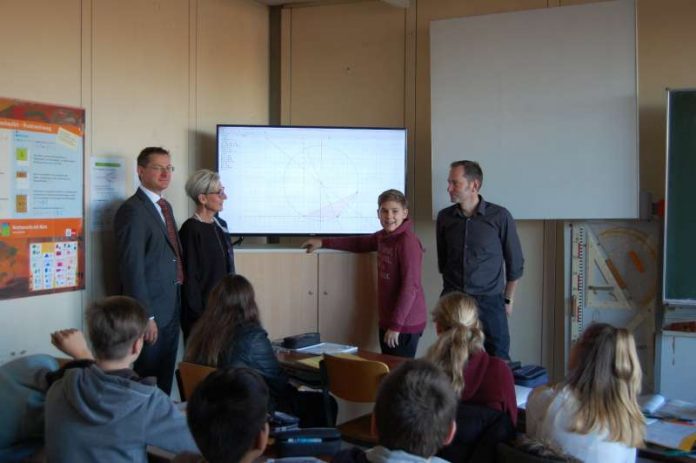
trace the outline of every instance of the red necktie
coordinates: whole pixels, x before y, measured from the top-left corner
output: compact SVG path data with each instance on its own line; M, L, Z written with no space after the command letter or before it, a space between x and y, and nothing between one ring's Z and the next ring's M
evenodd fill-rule
M160 198L157 202L161 209L164 217L166 226L168 239L175 252L176 257L177 281L180 285L184 280L184 275L183 268L175 224L170 205L164 198Z

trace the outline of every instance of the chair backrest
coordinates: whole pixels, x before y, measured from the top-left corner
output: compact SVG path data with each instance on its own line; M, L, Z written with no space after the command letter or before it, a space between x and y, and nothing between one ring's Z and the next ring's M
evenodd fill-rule
M216 370L216 368L197 364L189 362L181 362L178 369L178 373L180 380L180 393L182 401L188 400L191 396L196 388L208 375Z
M323 361L329 391L336 396L344 400L363 403L374 402L380 382L389 372L389 367L381 362L344 356L325 355Z

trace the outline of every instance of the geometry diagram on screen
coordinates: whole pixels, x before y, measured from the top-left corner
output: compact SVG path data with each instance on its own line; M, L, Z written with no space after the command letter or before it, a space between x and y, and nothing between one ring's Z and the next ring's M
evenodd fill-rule
M282 179L284 200L287 207L300 217L320 221L333 221L350 215L355 200L359 193L360 178L356 166L347 154L325 142L322 142L301 147L301 151L291 155L284 166Z

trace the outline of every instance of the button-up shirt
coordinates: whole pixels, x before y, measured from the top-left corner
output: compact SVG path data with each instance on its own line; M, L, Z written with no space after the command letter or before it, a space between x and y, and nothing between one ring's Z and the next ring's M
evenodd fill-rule
M480 200L476 210L471 217L466 217L457 203L440 211L437 218L436 233L439 272L443 275L443 292L458 290L473 295L491 295L502 294L507 281L514 281L522 277L524 260L521 247L514 220L508 210L501 206L487 202L479 195Z

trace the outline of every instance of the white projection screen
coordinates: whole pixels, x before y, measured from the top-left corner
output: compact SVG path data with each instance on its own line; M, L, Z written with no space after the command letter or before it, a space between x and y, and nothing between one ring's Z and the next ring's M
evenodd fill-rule
M218 170L229 197L220 215L227 221L230 231L236 235L324 235L373 233L381 229L377 214L379 194L388 189L397 189L404 192L406 177L406 130L402 128L361 128L217 125Z
M614 1L436 21L431 22L432 182L433 215L450 204L446 189L449 163L456 160L466 159L480 161L484 174L482 194L487 200L506 206L516 219L588 219L637 218L639 213L639 172L637 142L635 8L633 1Z

